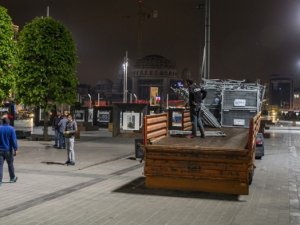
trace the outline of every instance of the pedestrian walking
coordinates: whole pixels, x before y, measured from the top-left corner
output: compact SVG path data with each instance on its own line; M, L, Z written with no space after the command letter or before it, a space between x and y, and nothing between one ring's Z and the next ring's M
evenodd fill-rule
M201 136L201 138L205 138L205 133L202 121L201 114L201 104L203 100L206 96L207 92L204 88L199 85L198 85L191 80L187 79L189 80L186 80L186 84L188 87L189 97L190 117L192 124L192 131L191 135L186 136L189 138L193 138L196 137L197 132L197 128L198 126Z
M66 143L67 155L67 159L66 164L69 165L75 165L75 152L74 148L75 138L75 134L77 131L77 124L75 120L73 120L73 118L71 114L68 115L68 120L66 126L64 134Z
M67 121L68 123L67 115L64 114L58 124L58 129L59 137L58 148L60 149L64 149L65 147L65 138L64 134L66 127Z
M52 127L52 128L54 131L55 136L55 140L54 140L55 142L53 146L53 147L57 147L58 149L59 145L59 137L60 139L59 131L59 127L58 125L61 119L62 119L61 112L59 111L58 110L53 120Z
M4 117L0 120L2 120L2 124L0 127L0 185L2 184L3 174L3 169L4 161L6 161L8 166L8 170L10 178L10 182L13 183L17 181L17 177L15 176L14 165L14 155L15 157L18 149L18 147L15 129L11 126L9 125L10 123L9 119L6 117Z

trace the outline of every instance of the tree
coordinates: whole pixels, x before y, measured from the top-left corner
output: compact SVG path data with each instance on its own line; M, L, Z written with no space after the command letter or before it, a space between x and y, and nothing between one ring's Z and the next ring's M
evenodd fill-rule
M14 71L16 62L15 58L16 54L16 44L14 40L14 33L12 21L10 17L7 13L7 9L0 6L0 102L7 99L9 96L9 92L14 89L15 85L15 76Z
M76 75L76 66L78 62L76 47L71 34L64 25L50 17L44 18L36 18L29 23L25 25L20 33L18 42L19 60L18 67L17 94L18 98L26 105L33 105L44 110L44 138L48 139L48 128L49 112L56 103L61 103L74 104L76 97L76 90L78 82Z

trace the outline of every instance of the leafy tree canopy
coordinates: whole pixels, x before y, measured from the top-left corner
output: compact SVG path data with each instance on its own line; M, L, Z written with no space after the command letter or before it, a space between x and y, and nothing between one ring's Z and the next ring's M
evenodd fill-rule
M14 33L13 26L11 18L7 13L7 9L0 6L0 102L8 98L9 94L9 91L14 89L15 75L14 76L16 50L16 45L14 41Z
M44 18L36 18L24 26L19 36L18 46L19 54L18 74L17 85L18 96L26 105L34 105L46 109L50 103L64 103L73 104L76 98L76 90L78 82L76 75L76 66L78 62L76 47L71 34L64 25L50 17L46 17Z

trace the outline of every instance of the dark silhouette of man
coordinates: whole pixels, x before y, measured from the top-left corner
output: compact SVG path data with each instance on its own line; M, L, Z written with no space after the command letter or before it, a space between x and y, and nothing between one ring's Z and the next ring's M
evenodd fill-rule
M192 138L196 137L197 131L197 127L199 128L201 136L201 138L205 138L205 133L202 121L201 114L201 104L203 100L206 96L207 95L207 91L202 87L198 85L191 80L188 79L185 81L188 88L189 96L190 117L192 124L192 134L187 136L188 138Z

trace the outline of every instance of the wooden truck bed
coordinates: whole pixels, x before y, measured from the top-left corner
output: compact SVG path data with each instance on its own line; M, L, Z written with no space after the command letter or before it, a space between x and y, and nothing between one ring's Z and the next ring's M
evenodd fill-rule
M210 149L218 149L222 148L233 149L243 149L246 147L248 139L248 128L218 128L212 129L214 128L207 129L206 127L205 131L211 132L216 131L216 132L221 131L227 136L207 136L205 139L198 137L192 139L186 138L186 135L166 136L166 137L155 142L155 145L165 145L180 146L185 145L192 146L203 149L207 147Z
M215 137L209 136L204 139L198 137L191 139L183 137L169 137L167 129L167 114L146 116L144 120L145 160L144 173L146 177L146 186L150 188L156 188L186 190L227 193L232 194L248 194L254 170L254 153L255 137L259 126L260 116L256 116L252 121L249 129L243 128L219 128L215 130L221 130L227 135L224 137Z

